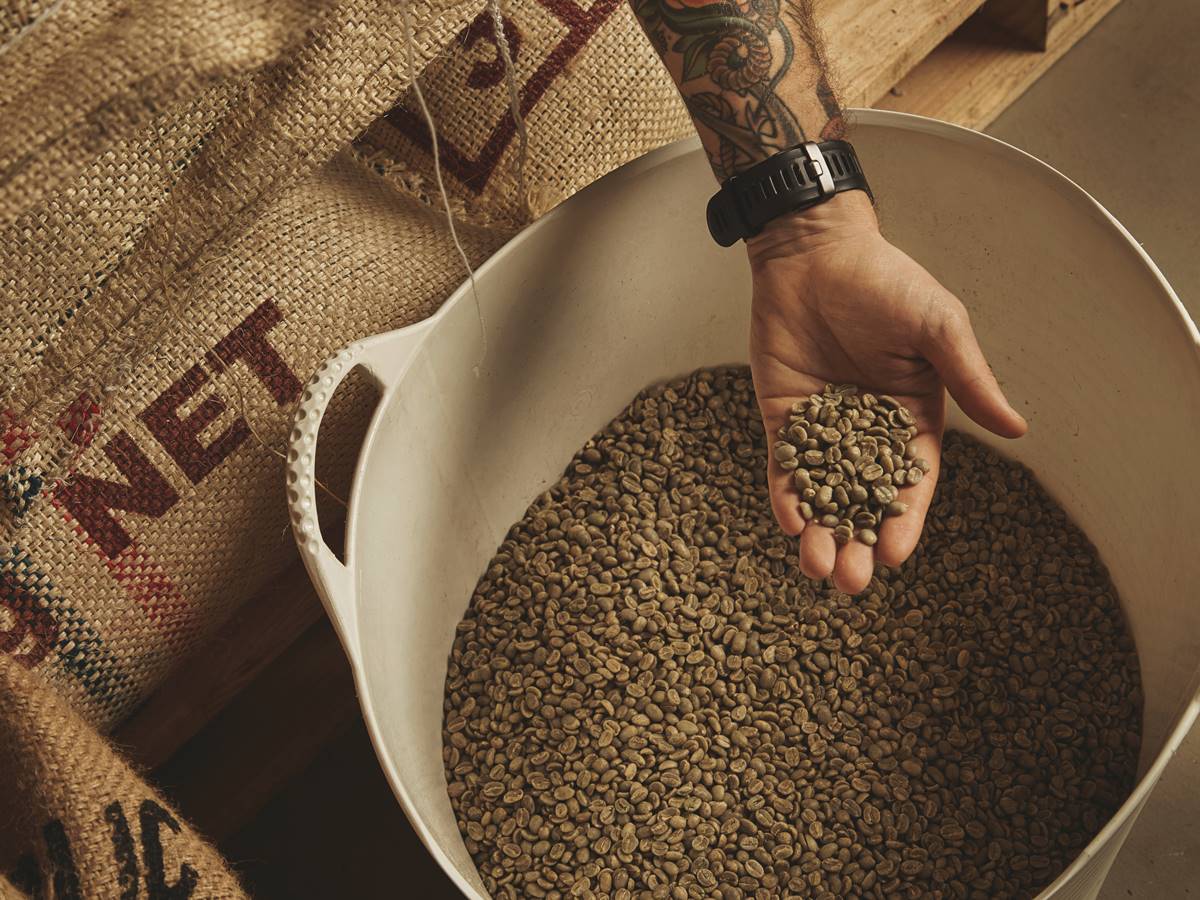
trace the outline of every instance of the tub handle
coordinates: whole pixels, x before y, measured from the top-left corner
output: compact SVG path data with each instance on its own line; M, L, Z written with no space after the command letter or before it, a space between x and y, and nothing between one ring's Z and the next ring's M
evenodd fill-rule
M380 398L375 414L384 409L389 389L398 382L415 358L432 321L427 321L352 343L328 359L305 386L290 435L286 471L288 503L293 534L308 574L352 662L358 658L357 612L355 599L356 581L352 534L347 534L343 563L323 540L318 520L315 470L318 434L323 416L339 384L355 368L362 368L379 390ZM352 510L347 510L347 525L351 522ZM353 476L356 483L360 473L357 468Z

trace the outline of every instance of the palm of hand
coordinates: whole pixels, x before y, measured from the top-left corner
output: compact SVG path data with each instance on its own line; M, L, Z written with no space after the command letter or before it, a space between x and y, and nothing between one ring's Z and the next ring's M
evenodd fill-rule
M754 260L754 293L751 338L751 364L757 396L770 441L786 420L793 403L821 391L826 383L854 383L868 390L894 395L915 415L920 430L913 449L931 464L929 476L918 485L902 489L900 499L910 506L907 514L884 521L875 548L855 541L838 548L831 529L803 521L789 475L772 458L769 463L771 502L784 533L800 536L801 569L812 578L832 576L838 588L853 594L865 589L877 562L893 566L907 558L916 546L936 484L945 416L945 384L940 373L956 362L984 369L965 376L964 393L975 394L994 389L1003 410L992 409L994 396L981 403L965 397L969 413L987 427L1012 436L1024 430L1023 420L1007 407L974 341L960 303L917 263L875 232L801 253ZM996 426L1005 409L1012 417Z

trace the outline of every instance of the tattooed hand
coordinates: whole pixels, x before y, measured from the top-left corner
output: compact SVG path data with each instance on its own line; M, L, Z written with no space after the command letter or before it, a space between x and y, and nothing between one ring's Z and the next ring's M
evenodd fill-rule
M936 483L944 418L944 388L948 388L965 412L984 427L1007 438L1021 435L1027 424L1007 403L982 355L962 305L917 263L882 238L867 194L852 190L806 211L776 220L747 244L753 275L751 364L767 435L775 434L795 401L821 390L825 382L852 383L899 398L917 417L921 433L913 447L931 464L931 476L900 493L910 511L884 522L874 548L853 541L838 549L830 529L803 522L798 497L778 463L770 460L771 504L786 533L800 536L801 569L813 579L832 575L839 589L855 594L867 586L876 561L896 566L914 550ZM812 0L631 0L635 11L684 96L717 178L725 179L778 152L806 141L842 137L843 121L827 77L821 40L812 15Z
M914 550L936 485L944 420L944 387L975 422L1002 437L1018 437L1026 431L1026 422L1008 405L976 341L964 307L923 268L881 236L868 196L858 191L841 194L821 206L772 222L761 234L747 242L753 276L751 363L757 395L768 436L785 423L791 404L821 390L826 382L855 384L894 395L915 414L921 432L913 446L931 465L930 474L916 486L903 488L899 498L910 506L907 514L885 520L874 548L855 541L838 548L832 530L803 520L789 475L771 458L769 472L771 501L777 519L786 533L800 536L800 567L811 578L833 577L838 589L854 594L866 588L876 562L896 566Z

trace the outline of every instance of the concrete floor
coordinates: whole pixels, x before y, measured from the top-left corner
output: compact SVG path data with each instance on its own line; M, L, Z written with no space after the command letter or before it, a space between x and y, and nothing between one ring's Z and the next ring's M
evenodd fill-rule
M1200 231L1196 206L1200 185L1200 9L1198 0L1126 0L995 123L988 132L1046 160L1085 188L1125 225L1158 264L1196 320L1200 322ZM1101 896L1102 900L1137 898L1168 900L1200 895L1200 728L1193 730L1142 813L1113 868ZM1155 165L1152 173L1143 168L1147 160Z

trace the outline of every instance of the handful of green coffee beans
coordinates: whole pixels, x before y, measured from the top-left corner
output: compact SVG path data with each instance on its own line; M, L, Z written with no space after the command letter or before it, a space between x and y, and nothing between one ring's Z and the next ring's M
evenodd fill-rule
M906 513L908 505L898 499L900 487L918 484L929 470L929 463L913 453L912 442L919 432L914 415L892 396L861 392L856 386L826 384L821 394L814 394L792 406L789 423L778 431L772 454L779 465L790 473L801 498L800 509L803 518L833 529L835 540L843 545L854 538L869 546L877 543L879 525L885 517Z

